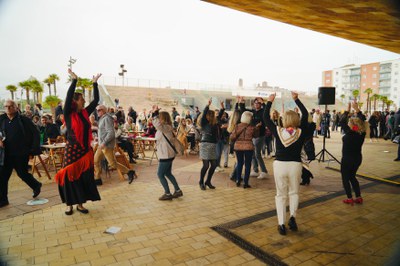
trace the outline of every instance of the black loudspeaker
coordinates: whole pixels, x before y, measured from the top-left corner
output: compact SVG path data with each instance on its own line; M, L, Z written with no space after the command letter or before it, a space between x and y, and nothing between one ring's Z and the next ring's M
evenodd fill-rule
M334 105L335 103L335 87L319 87L318 92L318 105Z

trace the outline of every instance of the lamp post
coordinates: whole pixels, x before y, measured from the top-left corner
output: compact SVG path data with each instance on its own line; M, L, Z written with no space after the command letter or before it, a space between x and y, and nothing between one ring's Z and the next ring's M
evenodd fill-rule
M124 76L127 71L124 67L124 64L121 64L120 66L121 70L122 71L118 73L120 77L121 75L122 77L122 87L124 87Z
M70 58L68 62L69 62L68 66L72 71L72 66L77 60L78 59L73 59L70 55Z

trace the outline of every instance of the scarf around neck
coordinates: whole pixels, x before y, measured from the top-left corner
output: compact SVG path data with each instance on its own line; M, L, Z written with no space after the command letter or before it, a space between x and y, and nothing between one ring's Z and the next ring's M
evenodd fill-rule
M289 128L277 127L277 132L280 140L285 147L287 147L296 142L299 138L302 130L299 128Z

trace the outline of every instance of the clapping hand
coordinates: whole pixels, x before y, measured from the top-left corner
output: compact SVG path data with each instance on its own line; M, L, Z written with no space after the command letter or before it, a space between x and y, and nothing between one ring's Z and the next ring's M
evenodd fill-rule
M358 103L356 99L354 99L354 100L351 104L352 108L357 112L359 112L359 107Z
M92 81L93 83L97 83L98 79L100 78L102 74L100 73L96 74L98 75L93 75Z
M298 98L298 93L297 93L293 91L291 91L291 93L293 100L297 100Z
M72 79L78 79L78 77L69 67L68 72Z
M211 97L208 101L208 106L210 106L212 102L212 98Z
M221 101L220 103L221 109L225 109L224 105L224 101Z
M271 102L273 102L276 96L276 93L272 94L271 93L268 97L268 101Z

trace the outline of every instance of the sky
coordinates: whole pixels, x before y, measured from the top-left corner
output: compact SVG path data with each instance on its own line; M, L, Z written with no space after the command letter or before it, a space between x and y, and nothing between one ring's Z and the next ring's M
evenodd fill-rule
M400 55L379 49L241 12L196 0L34 0L0 0L0 98L9 97L9 92L4 89L9 84L16 84L33 76L42 81L51 73L57 73L61 79L58 84L59 96L64 99L67 86L67 66L70 55L77 60L72 69L81 77L89 77L97 73L103 73L107 80L111 77L118 77L120 63L125 65L127 78L198 82L216 84L238 84L239 77L243 79L245 86L251 86L266 80L270 86L277 86L292 90L316 92L322 81L322 71L331 69L351 63L359 64L397 59Z

